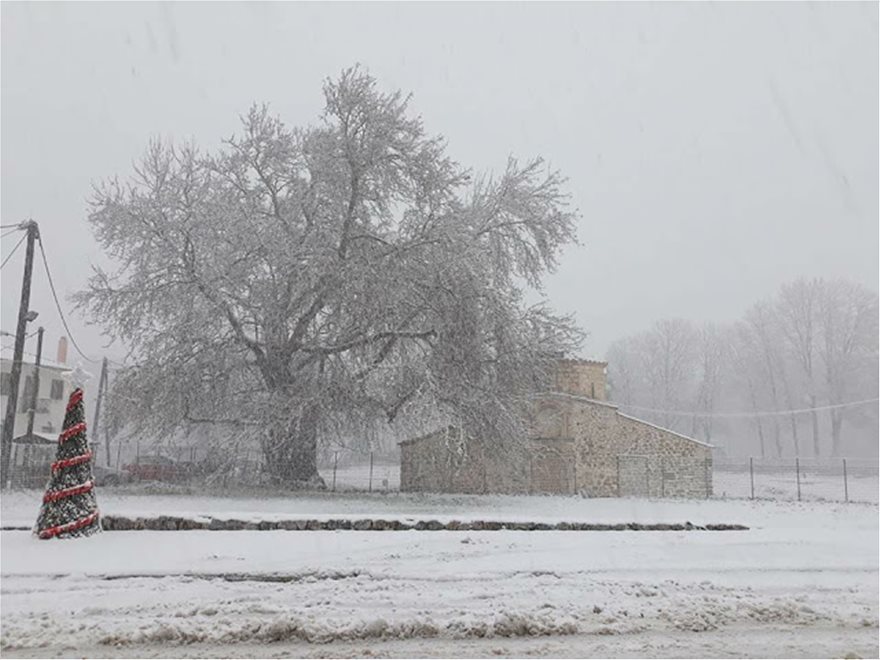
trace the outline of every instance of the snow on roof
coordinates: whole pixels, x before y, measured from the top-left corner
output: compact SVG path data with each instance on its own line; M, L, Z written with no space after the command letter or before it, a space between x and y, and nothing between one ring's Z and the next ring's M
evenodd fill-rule
M576 395L563 392L549 391L535 394L534 397L538 399L550 397L567 399L585 403L593 404L614 409L619 409L618 405L607 402L594 399L580 395Z
M34 431L29 435L25 433L12 439L14 444L57 444L58 440L58 434L50 434Z
M41 357L40 364L41 368L52 369L62 371L72 371L73 367L69 365L60 363L42 356ZM13 362L14 353L12 348L3 348L0 352L0 358L4 362ZM23 357L22 364L34 365L36 355L25 350Z
M659 426L638 418L619 412L617 414L622 417L671 434L681 438L706 447L711 448L715 446L691 437L669 429Z
M713 448L714 445L709 444L678 432L653 424L642 419L625 414L619 411L619 405L588 398L582 396L553 392L547 392L536 396L541 397L553 397L570 399L580 403L584 403L607 407L616 410L619 416L657 429L703 446Z

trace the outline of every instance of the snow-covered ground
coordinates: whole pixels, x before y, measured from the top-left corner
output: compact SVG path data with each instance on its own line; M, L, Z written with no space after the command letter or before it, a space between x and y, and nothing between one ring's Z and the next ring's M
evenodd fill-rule
M0 533L3 657L62 655L191 656L409 656L542 655L578 657L665 656L841 657L851 652L866 658L878 656L878 510L876 505L726 501L595 500L557 497L322 496L255 499L121 496L103 492L98 499L104 512L129 515L182 514L234 518L358 516L557 521L739 523L752 527L746 532L443 532L267 531L112 532L73 541L38 541L25 531ZM11 493L2 499L2 523L33 523L39 494Z
M794 465L769 469L764 466L758 466L754 475L754 493L756 498L789 501L798 500L798 487L802 501L843 501L877 503L880 483L875 466L871 468L852 469L844 483L844 474L838 465L833 471L825 467L818 469L809 464L802 466L799 478ZM746 461L743 469L735 470L715 469L713 473L713 490L716 496L722 498L751 498L751 479Z

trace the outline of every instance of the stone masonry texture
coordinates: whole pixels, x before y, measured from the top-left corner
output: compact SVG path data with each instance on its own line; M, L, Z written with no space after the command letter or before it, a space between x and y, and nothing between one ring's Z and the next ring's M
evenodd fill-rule
M556 385L560 392L540 395L531 408L532 435L525 443L491 444L449 428L401 443L401 491L461 493L535 493L580 494L590 497L651 497L706 498L712 494L711 446L620 413L615 406L605 403L605 363L580 360L562 360ZM582 392L596 393L598 388L603 398L586 396Z

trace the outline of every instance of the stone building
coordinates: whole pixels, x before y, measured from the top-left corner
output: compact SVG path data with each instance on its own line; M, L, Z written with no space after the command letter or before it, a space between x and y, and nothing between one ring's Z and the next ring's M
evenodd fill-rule
M534 493L581 494L591 497L632 496L706 498L712 493L711 446L688 437L621 413L615 405L606 402L606 364L593 360L560 360L554 391L536 396L531 413L532 436L524 443L489 443L479 438L470 437L453 427L401 442L401 491L464 493Z

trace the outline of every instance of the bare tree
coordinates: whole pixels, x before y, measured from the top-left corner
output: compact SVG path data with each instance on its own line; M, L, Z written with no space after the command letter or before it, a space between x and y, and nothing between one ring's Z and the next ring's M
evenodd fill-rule
M739 377L740 382L744 381L747 401L755 415L752 421L758 437L761 458L766 458L766 443L764 431L764 424L760 415L761 410L759 388L759 374L754 368L755 364L760 362L760 355L753 329L745 321L739 321L734 326L731 332L733 339L730 343L729 347L731 362L735 372ZM742 386L738 389L742 391Z
M818 282L818 353L824 367L824 381L828 403L832 406L844 403L851 392L857 391L866 380L865 371L877 372L878 321L878 294L860 285L842 280ZM840 456L841 444L841 432L846 412L846 408L829 408L832 438L831 455Z
M690 390L692 386L696 354L695 343L697 332L689 321L678 319L669 319L656 322L646 337L646 361L647 373L653 397L662 410L661 419L662 426L672 428L681 421L674 411L681 411L686 401L691 401Z
M644 385L643 360L640 337L624 337L612 343L606 354L606 359L608 363L608 377L611 399L620 405L644 403L643 394Z
M695 438L701 433L706 442L711 442L714 424L713 417L721 390L723 375L727 361L727 353L724 330L715 324L707 323L700 328L697 344L697 387L695 401L695 410L702 414L693 416L693 434Z
M802 371L806 388L812 425L814 456L820 456L820 434L818 413L816 411L818 398L815 368L817 345L817 320L820 284L818 280L799 279L782 287L777 302L777 307L780 320L780 326L788 347Z
M511 159L500 178L476 178L446 156L443 139L428 136L401 93L382 93L368 74L354 67L324 86L325 107L318 127L291 130L264 107L254 107L243 120L243 133L226 140L218 153L204 156L193 146L175 147L153 142L129 183L112 180L97 186L89 218L100 243L118 264L114 272L97 271L77 302L130 347L134 365L115 382L135 400L129 413L154 427L173 428L188 421L229 424L259 435L267 468L278 484L316 480L316 448L320 435L379 416L390 421L420 408L438 409L485 438L519 440L525 433L521 402L547 374L551 352L574 348L581 339L570 319L555 314L544 305L525 306L519 283L537 288L564 245L574 240L576 214L568 209L560 175L545 170L539 158L522 165Z
M769 402L773 411L780 411L780 393L783 377L783 366L780 352L781 348L777 333L778 325L773 305L763 301L755 304L745 313L745 321L750 329L750 336L754 344L754 352L758 358L753 368L763 379L769 392ZM782 450L780 418L774 415L770 421L772 427L775 453L778 458L782 456ZM792 415L792 426L793 442L796 448L798 443L796 423Z
M697 338L699 334L690 322L678 319L658 321L650 330L618 340L611 345L607 353L608 367L613 399L623 407L629 406L650 408L639 413L668 428L686 430L687 421L679 412L693 400L692 392L696 378Z

